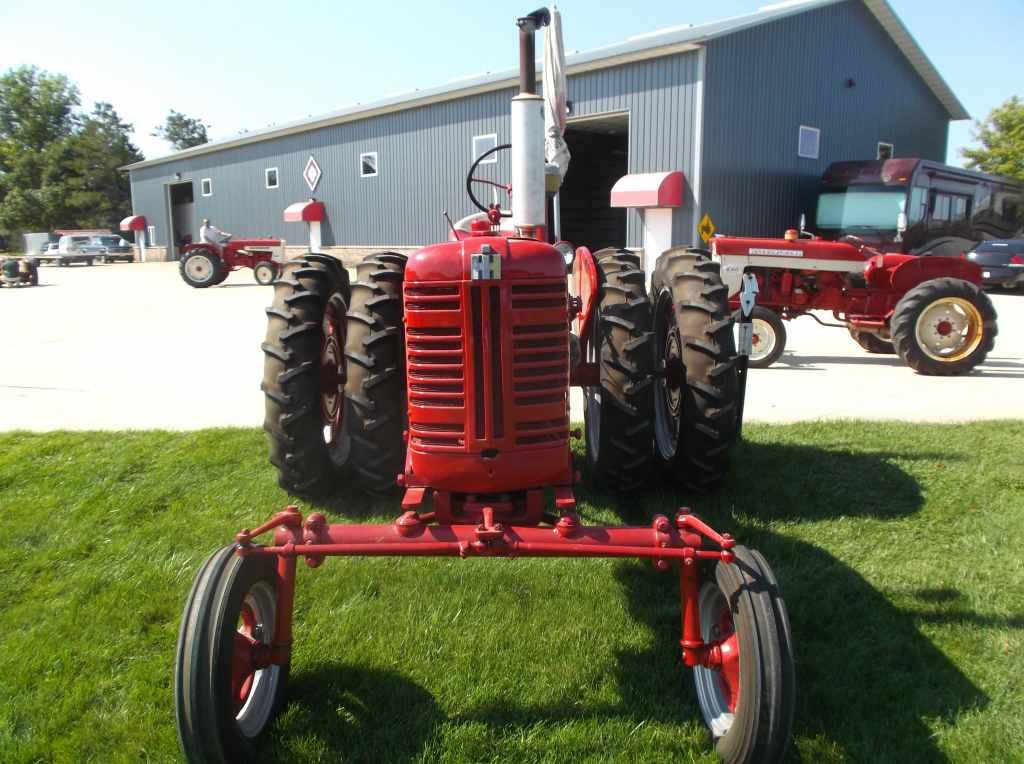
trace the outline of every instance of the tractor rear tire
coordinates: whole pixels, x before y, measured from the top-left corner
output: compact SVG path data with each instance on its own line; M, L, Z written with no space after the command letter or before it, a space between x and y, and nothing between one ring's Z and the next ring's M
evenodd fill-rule
M197 250L190 253L179 262L179 271L182 278L188 285L197 288L206 288L221 283L226 277L228 271L224 266L222 259L211 251Z
M728 469L730 450L738 435L738 402L739 390L732 314L729 310L727 288L721 280L719 264L707 258L702 252L680 247L666 251L658 258L652 280L654 311L655 362L661 375L654 386L654 454L664 473L671 479L701 490L711 489L723 479Z
M734 635L738 663L733 673L699 666L693 670L698 704L714 739L718 756L729 764L776 763L784 760L791 739L795 696L795 675L788 615L775 577L760 552L736 545L734 562L702 566L702 584L698 602L703 640L710 641Z
M870 332L860 331L849 328L849 333L852 338L862 349L871 354L893 354L896 352L891 341L884 340L876 334Z
M267 398L264 427L270 439L270 461L277 467L279 484L291 494L310 499L326 498L351 484L372 494L394 491L396 475L404 468L405 389L402 290L405 256L389 253L367 256L358 267L357 281L350 285L347 270L333 257L312 253L286 264L274 284L274 301L268 313L263 389Z
M764 307L755 305L751 315L753 327L754 342L748 362L749 367L758 369L770 367L780 358L785 349L787 341L787 332L783 321L779 314L772 310Z
M650 473L652 462L652 377L654 361L652 346L650 301L646 291L645 277L638 256L625 250L607 249L595 253L599 285L594 307L593 329L588 349L589 361L599 364L600 386L584 388L585 404L586 462L590 473L598 484L617 492L633 490L644 484Z
M947 376L965 374L983 361L994 346L997 329L997 314L989 298L979 286L964 280L952 278L937 278L920 284L907 292L897 304L890 323L894 349L903 361L916 372L923 375Z
M178 738L185 760L189 762L217 762L254 760L256 742L275 717L283 704L289 672L289 662L245 673L245 661L233 661L240 642L239 634L264 644L273 644L278 581L275 556L237 556L233 544L214 553L202 567L190 593L182 619L176 653L174 684Z
M358 265L348 313L348 334L345 349L349 381L346 387L347 417L353 452L350 464L359 485L370 494L391 495L397 490L396 477L404 471L406 452L404 434L407 422L403 288L406 256L391 251L367 255Z

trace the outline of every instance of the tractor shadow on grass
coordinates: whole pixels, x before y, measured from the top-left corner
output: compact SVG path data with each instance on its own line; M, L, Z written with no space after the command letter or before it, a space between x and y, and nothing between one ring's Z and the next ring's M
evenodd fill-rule
M792 624L797 677L794 758L800 760L915 761L947 759L934 742L927 718L951 723L961 711L986 705L989 699L918 629L921 621L945 622L947 617L970 623L974 614L959 612L942 615L898 608L851 567L814 544L766 530L760 521L820 521L845 517L897 520L917 513L924 503L918 482L891 461L895 455L843 452L811 447L744 443L738 448L731 481L718 495L700 498L682 493L664 495L657 510L649 500L627 511L623 519L635 523L688 502L713 526L733 532L742 543L762 550L780 580ZM677 575L660 573L641 563L624 563L616 571L635 618L649 626L656 638L650 651L619 654L620 686L624 705L632 716L700 718L691 678L680 662L678 609L665 607L668 598L678 598ZM856 556L856 537L843 541L834 523L828 529L830 547L844 546ZM921 590L923 601L948 599L950 592ZM951 459L951 455L914 455L908 458ZM902 559L895 553L888 564L898 569Z
M415 758L443 718L435 701L427 690L397 672L328 663L307 667L290 677L286 705L273 726L260 760L272 762L317 761L399 761Z

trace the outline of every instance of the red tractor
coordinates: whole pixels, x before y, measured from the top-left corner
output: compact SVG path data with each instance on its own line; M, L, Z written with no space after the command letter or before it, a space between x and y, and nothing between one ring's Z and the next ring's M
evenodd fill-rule
M266 285L273 283L285 258L284 242L278 239L264 238L226 240L219 248L209 243L186 244L182 247L179 271L184 282L195 288L204 288L222 283L232 271L242 268L252 268L257 284Z
M831 311L838 323L825 325L846 328L856 343L869 353L896 353L912 370L924 375L957 375L969 372L991 352L997 332L996 311L982 288L982 270L970 261L954 257L883 253L854 236L846 236L840 241L829 241L790 229L782 240L720 236L712 239L712 258L719 264L734 308L738 306L741 278L745 272L757 277L758 304L753 311L753 347L748 364L756 369L769 366L781 356L787 342L784 321L807 315L822 323L811 311ZM906 226L901 212L900 227Z
M336 258L315 252L285 264L275 285L265 344L266 429L279 482L290 494L313 499L356 489L379 495L402 488L401 515L382 525L329 524L323 514L289 507L255 529L242 531L202 566L186 605L178 645L175 681L178 732L188 761L251 761L264 731L284 701L292 649L297 560L318 568L328 556L566 557L639 558L680 578L681 664L693 669L697 702L723 760L730 762L781 762L791 737L795 684L788 618L777 582L765 558L681 508L640 527L587 527L577 513L573 485L578 479L570 450L569 387L585 388L586 466L593 477L615 491L635 491L657 474L703 489L722 481L740 428L745 357L735 352L732 315L717 264L699 253L676 247L662 254L650 285L636 255L624 250L557 247L546 241L544 129L540 96L536 94L534 33L550 21L547 9L520 18L520 93L512 100L512 210L476 202L482 212L447 241L422 248L408 257L385 251L360 262L354 281Z

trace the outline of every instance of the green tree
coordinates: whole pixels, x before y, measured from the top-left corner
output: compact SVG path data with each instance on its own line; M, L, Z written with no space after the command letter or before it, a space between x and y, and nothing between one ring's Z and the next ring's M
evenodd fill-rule
M208 143L207 126L201 120L190 117L171 109L163 125L156 128L152 135L163 139L170 143L174 149L181 150L203 144Z
M1011 178L1024 182L1024 101L1015 96L993 110L984 121L976 124L974 139L980 143L980 147L961 150L969 167L979 169L986 172Z
M79 124L75 109L79 103L79 91L65 76L50 74L32 66L21 66L0 75L0 228L10 232L28 230L48 230L61 223L66 203L62 162L67 155L66 141L73 135Z
M83 227L114 227L120 219L131 213L129 175L118 168L143 159L142 154L128 139L133 125L123 122L109 103L98 102L90 114L81 117L79 129L65 141L65 152L62 163L68 172L66 186L68 194L67 206L77 225Z

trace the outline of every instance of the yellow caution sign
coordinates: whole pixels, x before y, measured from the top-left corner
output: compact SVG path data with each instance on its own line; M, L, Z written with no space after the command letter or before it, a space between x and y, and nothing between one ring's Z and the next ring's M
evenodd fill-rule
M702 240L707 243L717 230L709 214L705 213L698 226L698 232Z

